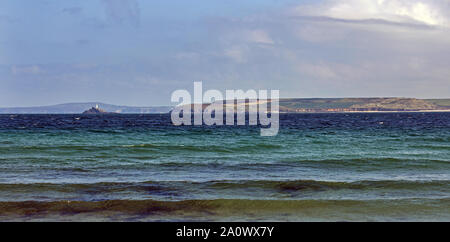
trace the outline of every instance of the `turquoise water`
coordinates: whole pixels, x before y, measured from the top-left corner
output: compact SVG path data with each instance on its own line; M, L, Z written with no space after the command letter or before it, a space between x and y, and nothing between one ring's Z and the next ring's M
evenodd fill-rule
M251 126L213 127L176 127L171 125L169 115L0 115L0 218L7 220L45 219L62 220L66 219L121 220L278 220L282 221L363 220L450 220L450 113L355 113L351 114L285 114L280 116L280 133L274 137L261 137L259 128ZM113 210L108 202L114 202ZM63 205L69 202L74 205Z

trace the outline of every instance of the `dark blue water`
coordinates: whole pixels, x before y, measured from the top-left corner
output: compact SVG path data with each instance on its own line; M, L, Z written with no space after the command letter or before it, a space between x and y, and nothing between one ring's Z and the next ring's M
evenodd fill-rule
M273 137L262 137L258 126L172 126L169 115L0 115L0 200L8 211L23 211L24 207L37 209L45 204L67 201L98 205L108 201L121 200L118 211L129 213L129 207L140 207L135 203L161 203L163 207L184 204L179 210L184 211L188 202L190 211L210 205L220 221L225 218L251 219L250 214L239 216L232 213L232 208L267 217L254 217L276 220L399 220L403 219L424 220L444 220L450 217L450 113L360 113L334 114L280 114L280 133ZM40 205L23 205L22 201L33 201ZM197 219L207 219L204 215L195 214ZM160 219L170 215L158 214Z

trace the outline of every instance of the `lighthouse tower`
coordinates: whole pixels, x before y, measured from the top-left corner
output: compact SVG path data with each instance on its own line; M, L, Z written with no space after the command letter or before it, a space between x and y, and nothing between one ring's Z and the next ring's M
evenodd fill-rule
M99 109L99 105L97 103L95 107L97 109Z

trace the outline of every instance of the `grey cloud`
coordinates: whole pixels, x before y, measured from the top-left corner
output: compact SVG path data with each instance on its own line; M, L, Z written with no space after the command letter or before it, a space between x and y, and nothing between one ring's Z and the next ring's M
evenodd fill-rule
M381 19L342 19L319 16L287 16L278 12L252 18L232 19L218 18L209 22L218 43L213 52L205 51L190 62L190 68L185 68L181 64L178 71L185 77L193 75L191 70L207 69L209 73L202 73L205 80L226 82L253 88L262 86L266 88L276 86L281 90L283 96L385 96L445 97L449 91L448 78L450 73L445 66L450 63L449 29L416 22L398 22ZM262 46L249 42L245 31L256 29L275 39L274 45ZM195 60L200 60L197 67ZM220 59L221 54L225 59Z
M112 22L121 24L127 22L128 22L137 27L140 23L140 8L138 2L135 0L102 0L103 5L105 6L105 10L108 18Z
M92 17L90 18L85 18L81 20L81 24L87 26L88 26L95 29L103 29L107 27L107 24L103 21L98 18L94 18Z
M80 13L84 10L80 7L72 7L68 8L64 8L62 11L62 12L67 13L73 15L75 15Z
M88 45L90 42L90 40L84 39L80 39L76 41L76 44L81 46Z
M282 97L317 97L380 96L447 97L450 92L449 78L450 54L450 29L410 22L398 22L382 19L344 19L320 16L288 16L284 7L257 16L205 18L201 23L189 23L189 27L183 28L183 21L171 23L169 27L160 23L140 29L148 38L121 39L123 29L112 29L110 36L98 35L99 40L109 42L96 49L96 39L86 42L90 36L80 36L71 40L83 46L86 50L75 65L41 65L32 63L28 66L18 66L14 69L0 70L9 75L3 82L9 85L8 90L15 91L23 97L23 86L28 86L33 94L35 88L45 88L58 91L48 92L44 98L51 95L55 100L61 96L65 97L107 100L132 100L144 104L169 103L171 91L182 88L192 88L192 81L203 81L205 88L222 89L280 89ZM139 18L139 14L130 7L134 1L104 1L106 11L111 11L107 21L114 23L125 23L123 27L129 29L132 19ZM109 26L101 16L95 16L81 22L95 28ZM74 56L80 48L61 48L54 52ZM4 97L3 101L14 102ZM168 28L172 31L159 31Z
M342 19L323 16L292 16L288 19L294 20L316 22L326 22L345 23L350 24L373 25L384 25L389 26L409 28L416 29L435 29L436 27L424 24L419 22L413 23L402 22L398 22L382 19L362 19L358 20L346 19Z

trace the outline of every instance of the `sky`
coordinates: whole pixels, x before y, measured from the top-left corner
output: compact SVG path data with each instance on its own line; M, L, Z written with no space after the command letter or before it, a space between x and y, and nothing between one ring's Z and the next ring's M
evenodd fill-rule
M167 0L163 1L129 0L2 0L0 4L0 107L36 106L73 102L100 102L136 106L169 105L172 92L178 89L193 90L193 81L203 81L203 89L257 89L278 89L281 97L387 97L450 98L450 0L207 0Z

